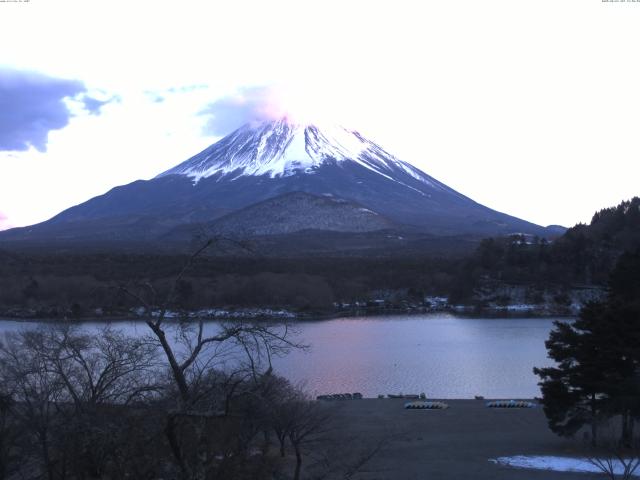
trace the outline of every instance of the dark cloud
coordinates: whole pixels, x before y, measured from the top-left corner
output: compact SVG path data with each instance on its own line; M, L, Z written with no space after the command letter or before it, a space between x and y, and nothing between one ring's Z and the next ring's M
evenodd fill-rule
M236 94L224 97L210 104L201 111L200 114L209 118L203 130L204 135L220 136L224 135L246 123L257 120L267 118L269 115L271 88L262 86L260 87L250 87L239 90Z
M102 107L107 104L114 102L120 102L121 100L120 96L115 95L109 98L102 100L93 97L88 95L84 95L81 100L83 104L85 109L92 115L100 115Z
M86 91L86 87L80 81L55 78L34 72L28 72L9 69L0 69L0 151L26 151L31 146L42 152L46 151L48 135L51 130L61 129L67 125L72 115L64 101L65 98L72 98Z

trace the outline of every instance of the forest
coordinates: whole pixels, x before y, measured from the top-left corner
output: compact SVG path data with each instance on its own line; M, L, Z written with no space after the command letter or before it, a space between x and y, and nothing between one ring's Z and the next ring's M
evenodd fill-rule
M578 224L556 239L545 239L517 234L505 237L482 239L471 254L436 255L428 253L389 257L384 256L280 258L253 255L225 256L216 254L216 240L180 280L175 308L190 310L216 307L233 308L264 307L287 308L294 312L314 314L331 314L337 305L381 299L394 306L423 305L426 296L445 296L453 303L480 306L493 297L508 304L510 298L501 298L500 289L506 286L523 288L532 303L548 297L559 303L566 302L567 292L576 287L604 288L609 274L620 254L640 248L640 198L636 197L616 206L596 212L589 224ZM0 313L6 316L28 316L54 318L82 318L100 316L126 316L131 308L139 307L135 300L121 294L121 286L150 285L157 291L166 293L175 275L179 272L188 256L114 253L23 253L0 249Z

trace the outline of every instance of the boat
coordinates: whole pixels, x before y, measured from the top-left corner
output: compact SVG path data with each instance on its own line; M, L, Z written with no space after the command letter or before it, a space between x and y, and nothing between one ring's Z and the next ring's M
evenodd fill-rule
M405 394L399 393L401 394L388 394L387 396L388 398L397 399L415 399L424 398L417 394Z
M486 408L533 408L537 405L535 403L527 401L505 400L497 400L486 403Z
M435 401L416 401L410 402L405 403L404 408L407 409L417 409L438 410L445 409L449 408L448 404L443 402Z

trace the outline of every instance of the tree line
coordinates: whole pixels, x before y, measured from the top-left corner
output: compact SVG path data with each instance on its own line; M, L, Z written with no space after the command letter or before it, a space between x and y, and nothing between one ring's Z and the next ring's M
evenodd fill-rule
M419 303L427 295L448 296L453 303L475 304L481 302L481 291L496 291L500 285L519 285L528 287L532 294L531 302L537 303L536 292L550 290L557 296L576 285L604 286L617 259L623 252L640 246L640 198L636 198L597 212L589 225L578 224L553 241L531 236L516 235L480 240L476 249L466 256L421 254L396 255L392 258L375 256L280 258L253 256L202 256L182 279L179 288L180 306L194 310L213 307L282 307L301 312L331 312L335 303L351 303L387 295L401 302ZM184 255L150 255L117 253L89 254L26 254L0 250L0 310L9 313L14 308L30 311L32 315L53 318L95 316L96 308L108 316L126 315L130 308L139 306L132 298L113 287L128 281L151 283L157 291L169 292L175 273L185 261Z
M279 307L301 312L330 312L336 302L350 303L377 297L381 291L393 292L400 298L419 302L427 294L446 295L455 272L455 260L440 258L347 258L276 259L270 258L224 258L203 256L181 280L178 293L179 307L191 310L215 307ZM173 283L174 272L180 269L185 260L184 256L147 256L112 254L90 255L40 255L0 253L0 309L8 312L14 308L32 311L44 318L77 318L94 316L97 308L107 316L127 315L130 308L141 306L135 299L122 293L117 286L123 283L149 283L159 292L168 293Z
M500 238L489 238L481 241L474 253L457 265L450 291L453 301L468 301L474 298L474 294L484 286L490 287L497 284L525 285L542 287L554 287L560 292L576 285L596 285L605 286L618 258L626 251L633 251L640 246L640 197L635 197L616 206L595 213L589 225L579 224L567 230L563 235L552 241L537 237L517 234Z

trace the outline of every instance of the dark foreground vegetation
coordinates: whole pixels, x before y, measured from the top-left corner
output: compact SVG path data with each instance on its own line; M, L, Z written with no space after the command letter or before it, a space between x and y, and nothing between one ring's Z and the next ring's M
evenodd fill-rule
M637 429L640 423L640 250L635 253L625 253L619 259L610 277L608 293L604 299L587 303L582 309L578 319L571 323L557 322L546 344L550 358L556 361L556 366L544 368L535 368L534 372L540 377L544 409L551 430L562 436L572 437L581 431L593 448L604 447L615 458L630 465L627 478L640 466L640 435ZM612 464L597 463L605 472Z
M578 224L553 241L530 236L515 235L481 240L474 253L466 256L412 252L404 256L397 253L392 257L366 255L345 257L317 256L302 258L259 256L246 248L242 254L219 243L199 258L178 285L175 304L178 309L196 310L215 307L236 308L267 307L286 308L299 313L328 314L381 299L387 307L402 308L426 306L425 296L449 297L450 303L471 305L478 309L515 303L552 306L552 313L564 312L573 303L582 303L575 293L597 291L605 286L609 273L622 253L640 248L640 197L597 212L589 225ZM39 254L0 250L0 315L53 318L73 318L130 316L132 308L141 307L135 298L123 294L120 286L146 283L162 294L168 293L173 277L185 262L185 255L150 255L115 253L91 254L71 253ZM220 250L235 253L221 256Z
M0 345L0 480L177 479L185 480L254 479L351 478L381 446L365 440L353 444L346 443L344 438L332 437L333 415L330 407L309 400L302 391L271 371L270 359L297 346L286 325L255 325L234 323L207 334L201 324L168 324L161 317L148 320L149 336L132 338L108 327L94 337L65 325L6 336Z

